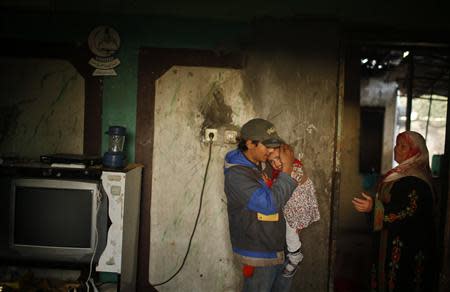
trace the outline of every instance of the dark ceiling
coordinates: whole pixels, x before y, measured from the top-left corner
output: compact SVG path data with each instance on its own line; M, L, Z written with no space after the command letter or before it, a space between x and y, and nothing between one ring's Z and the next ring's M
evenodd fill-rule
M6 11L23 11L53 14L68 13L117 14L131 15L135 14L173 16L203 19L221 19L243 21L250 21L263 17L272 17L278 19L289 19L301 16L314 19L330 19L350 25L354 29L359 28L363 29L362 35L367 39L368 33L366 25L377 27L379 31L383 31L383 36L402 27L411 32L422 32L419 37L430 40L436 39L448 45L448 32L450 28L450 22L447 14L449 1L439 1L431 5L421 2L415 3L407 0L382 2L378 1L364 2L347 0L341 1L328 0L312 1L268 1L264 2L253 0L244 1L230 0L226 2L218 2L201 0L193 1L176 0L172 1L124 0L89 0L67 1L45 0L0 0L0 8ZM448 48L383 46L367 46L362 49L361 60L368 58L367 62L361 65L363 77L372 77L384 78L385 82L396 81L402 93L407 93L410 83L414 97L432 94L448 96L449 88L449 77L450 61ZM426 15L428 21L416 21ZM404 58L402 53L409 51L410 55ZM412 63L413 70L409 69Z
M396 81L402 94L406 95L410 85L412 92L412 97L418 97L424 95L438 95L447 97L449 95L450 69L450 58L445 49L439 48L411 48L405 47L401 48L395 47L363 47L361 54L361 73L364 78L374 77L382 79L387 82Z

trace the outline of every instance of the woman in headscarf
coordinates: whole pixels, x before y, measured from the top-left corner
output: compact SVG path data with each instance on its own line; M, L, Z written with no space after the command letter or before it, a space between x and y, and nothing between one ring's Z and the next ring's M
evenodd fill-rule
M375 236L375 258L371 278L371 291L433 291L435 263L434 253L435 247L435 224L434 219L435 199L429 162L429 155L424 138L418 133L413 131L404 131L397 136L394 152L394 160L400 164L389 171L381 178L377 188L377 194L375 199L363 193L361 198L355 198L351 201L357 211L371 214Z

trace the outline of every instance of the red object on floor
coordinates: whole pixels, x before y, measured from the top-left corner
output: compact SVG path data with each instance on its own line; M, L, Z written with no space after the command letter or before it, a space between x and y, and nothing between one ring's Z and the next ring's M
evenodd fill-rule
M244 265L243 268L243 273L244 277L248 278L253 276L254 271L255 267L247 265Z

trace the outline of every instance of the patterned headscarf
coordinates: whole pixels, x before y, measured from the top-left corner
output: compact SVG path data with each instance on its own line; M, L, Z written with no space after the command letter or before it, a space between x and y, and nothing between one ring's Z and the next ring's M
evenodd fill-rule
M429 153L426 144L426 142L422 135L413 131L406 131L401 133L397 136L397 140L402 139L410 146L410 151L408 154L406 159L397 166L390 170L382 177L381 184L382 184L397 180L403 177L410 176L415 176L425 181L430 187L432 191L433 189L432 177L429 162Z

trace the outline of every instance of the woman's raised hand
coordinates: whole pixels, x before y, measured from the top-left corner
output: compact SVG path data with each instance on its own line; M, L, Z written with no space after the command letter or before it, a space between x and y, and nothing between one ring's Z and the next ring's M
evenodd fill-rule
M356 197L352 199L352 203L354 207L358 212L362 212L367 213L372 211L373 205L373 201L372 197L363 192L361 194L363 198L358 198Z

